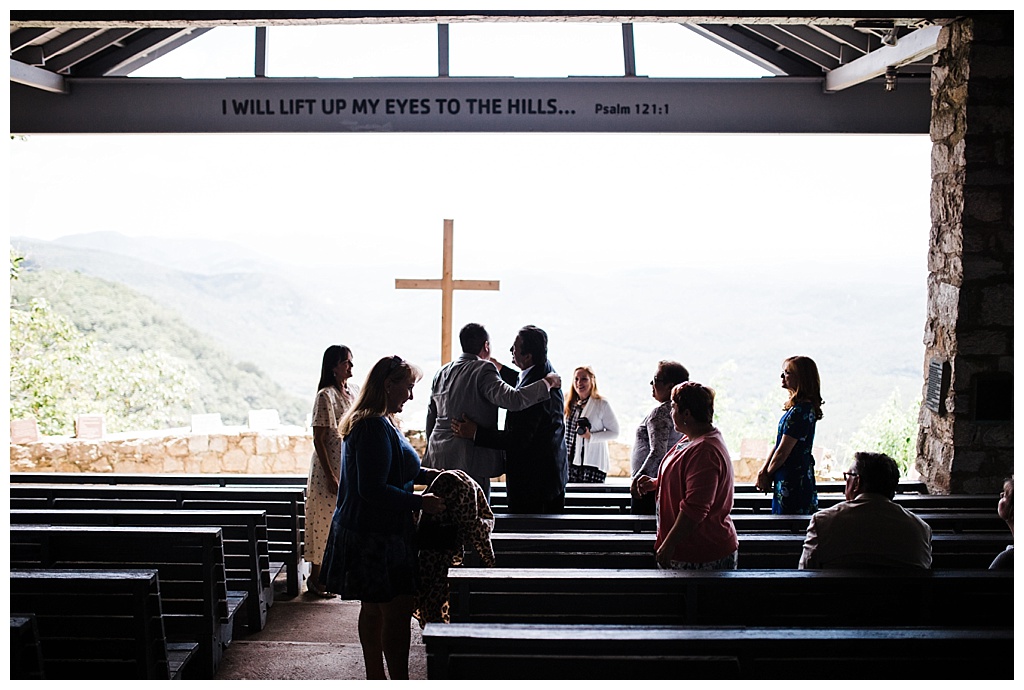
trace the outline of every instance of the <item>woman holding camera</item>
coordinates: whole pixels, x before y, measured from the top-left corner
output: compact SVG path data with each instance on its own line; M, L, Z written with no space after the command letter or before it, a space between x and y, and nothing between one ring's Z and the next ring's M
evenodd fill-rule
M569 462L569 481L603 482L610 467L609 459L608 442L617 438L619 431L618 423L609 403L598 393L595 373L589 366L579 366L574 371L572 388L565 404L565 423Z

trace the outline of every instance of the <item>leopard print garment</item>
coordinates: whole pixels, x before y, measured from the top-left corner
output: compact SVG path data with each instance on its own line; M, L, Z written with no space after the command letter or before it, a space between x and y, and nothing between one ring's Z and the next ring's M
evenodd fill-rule
M493 568L495 560L490 535L494 525L494 516L481 487L462 470L449 470L441 473L429 487L428 492L444 497L446 510L437 516L429 516L431 520L437 521L442 528L454 526L456 537L454 548L436 549L421 548L419 552L419 583L414 614L422 629L429 622L450 622L449 611L449 589L447 575L448 567L462 565L466 549L470 547L476 551L483 566Z

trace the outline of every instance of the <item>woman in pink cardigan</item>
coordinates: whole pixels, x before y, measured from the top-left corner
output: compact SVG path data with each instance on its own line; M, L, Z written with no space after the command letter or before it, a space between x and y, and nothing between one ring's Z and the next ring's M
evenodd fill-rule
M663 568L690 570L735 569L737 564L738 537L730 515L733 505L733 470L729 452L720 431L712 425L715 391L696 382L685 382L676 386L672 393L672 415L675 428L685 436L663 459L657 478L641 477L637 484L640 494L657 491L658 516L655 548L658 565Z

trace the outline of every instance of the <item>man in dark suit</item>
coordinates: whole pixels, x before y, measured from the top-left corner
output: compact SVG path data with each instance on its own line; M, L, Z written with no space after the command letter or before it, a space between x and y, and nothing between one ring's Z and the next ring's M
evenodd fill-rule
M507 412L504 431L477 426L471 419L453 420L452 431L456 436L473 439L476 445L504 450L506 457L506 481L509 513L563 513L568 469L564 422L564 399L560 389L555 388L547 398L523 410ZM509 367L501 367L499 374L510 384L517 378L516 387L520 388L540 380L554 371L547 357L547 334L537 326L528 325L519 330L511 350L514 364L522 369L518 376Z

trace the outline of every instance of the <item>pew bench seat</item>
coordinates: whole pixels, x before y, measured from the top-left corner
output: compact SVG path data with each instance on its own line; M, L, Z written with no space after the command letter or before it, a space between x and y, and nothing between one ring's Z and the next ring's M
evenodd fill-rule
M225 561L226 582L229 591L243 591L247 593L243 615L236 617L236 625L248 634L260 631L265 625L269 609L273 602L273 580L285 565L277 562L272 573L269 555L267 519L265 511L191 510L128 510L119 508L122 504L113 499L91 509L11 509L10 514L11 524L115 526L200 527L220 527L222 531Z
M44 679L41 643L35 616L32 612L10 616L10 680L39 680Z
M490 535L497 566L508 568L655 568L653 534L635 533L591 532L517 533L497 532ZM933 569L987 569L993 558L1013 541L1008 530L1001 533L940 533L932 535ZM804 535L795 533L749 532L739 534L738 567L744 569L796 569L802 552ZM466 565L479 566L479 556L472 551L466 555Z
M589 531L654 533L656 529L655 516L623 514L513 514L497 512L495 516L494 532L534 532ZM934 532L995 532L1005 534L1007 530L1006 524L993 510L985 513L944 511L916 513L919 517L929 524ZM775 515L764 513L731 514L737 532L787 532L805 534L810 517L806 515Z
M35 569L29 570L12 570L10 576L10 604L12 613L29 614L37 621L43 677L48 680L115 679L181 679L199 647L196 642L171 643L166 639L158 574L152 569L98 570L87 571ZM14 677L14 661L12 657L12 677Z
M1011 571L965 570L748 570L708 571L549 568L529 569L452 567L448 572L450 612L452 623L542 623L672 625L738 625L782 627L816 627L905 625L908 620L923 626L961 626L1012 627L1013 577Z
M223 654L223 649L233 638L234 618L246 597L245 592L229 593L226 584L222 531L214 527L53 526L11 525L11 568L78 571L89 570L149 569L158 571L163 625L168 641L198 643L195 661L189 664L189 676L212 679Z
M212 486L62 483L39 484L11 483L10 494L11 508L109 509L110 499L117 499L120 509L246 510L262 510L267 514L269 557L276 562L285 562L287 571L287 595L296 596L300 593L304 534L305 487L273 485ZM87 478L101 478L107 475L81 475Z
M831 679L837 676L870 679L942 680L953 679L1013 679L1013 631L1008 629L906 627L888 628L867 627L834 629L739 627L651 627L620 625L428 624L423 633L427 657L427 674L429 680L548 679L564 680L691 679Z

